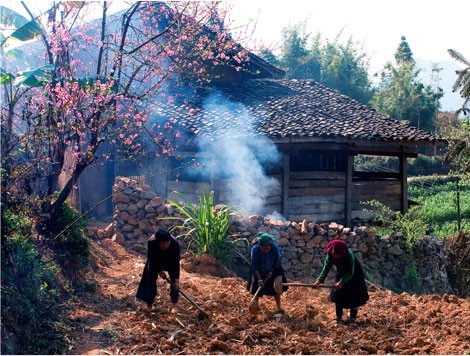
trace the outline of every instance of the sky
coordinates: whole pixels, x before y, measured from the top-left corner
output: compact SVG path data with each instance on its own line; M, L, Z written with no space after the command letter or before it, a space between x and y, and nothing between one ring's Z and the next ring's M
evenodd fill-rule
M405 35L415 58L436 62L452 60L446 50L452 48L462 53L466 58L470 58L470 43L468 23L468 16L470 12L470 0L439 0L435 1L423 0L395 0L391 1L377 0L283 0L229 0L224 2L231 5L230 15L235 25L243 25L251 22L254 29L252 45L262 43L271 47L278 46L282 38L282 29L290 24L306 21L308 31L314 34L318 33L332 41L342 31L339 41L346 41L350 36L361 45L369 58L372 72L380 70L386 62L392 60L402 35ZM18 11L22 9L19 1L8 1L0 0L1 3ZM121 9L130 1L110 0L113 10ZM24 1L34 7L47 6L51 1L28 0Z
M254 36L257 41L262 40L267 46L275 46L282 38L282 29L288 25L306 21L308 31L314 34L318 33L332 41L341 33L340 41L347 41L351 35L359 44L370 59L371 71L379 71L387 61L391 61L400 41L401 36L405 36L416 59L422 59L435 62L452 61L447 52L449 48L455 49L470 59L470 31L468 25L468 16L470 12L470 0L429 1L419 0L395 0L391 1L369 0L301 0L277 1L254 0L250 1L238 0L232 10L233 21L242 24L250 19L256 20Z

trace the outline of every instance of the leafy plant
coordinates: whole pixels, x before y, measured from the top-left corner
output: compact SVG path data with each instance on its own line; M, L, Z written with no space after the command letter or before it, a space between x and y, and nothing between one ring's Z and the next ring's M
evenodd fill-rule
M374 220L374 224L382 234L390 234L391 232L395 232L404 235L406 238L407 243L410 247L414 245L415 241L424 236L429 226L429 223L423 214L419 206L411 207L404 215L400 212L391 210L391 208L376 200L361 202L362 205L366 206L365 211L372 216Z
M3 206L1 214L2 220L2 234L1 265L2 277L1 292L2 342L1 350L2 354L49 354L62 353L65 346L64 340L58 326L62 316L62 311L57 306L61 298L61 290L57 278L60 269L51 261L45 261L38 252L37 247L32 236L32 225L31 221L24 212L16 212Z
M432 223L435 235L441 238L458 233L457 214L458 209L457 202L457 195L456 176L450 176L442 177L440 176L433 176L429 177L416 177L409 181L409 187L408 192L411 199L418 202L425 218ZM461 231L470 231L470 183L463 179L459 181L459 201L461 221Z
M188 199L178 192L172 192L182 200L178 201L169 199L169 202L177 208L185 217L183 224L172 228L172 231L177 229L183 232L180 236L189 236L196 245L198 255L207 254L212 255L228 268L232 268L234 259L236 258L235 240L227 236L228 230L231 220L231 215L237 215L238 211L234 208L229 206L214 206L214 192L204 194L200 197L198 206L191 204Z
M90 241L83 231L86 221L78 219L81 214L67 202L58 209L56 214L49 220L46 229L46 237L50 242L55 253L55 258L62 268L63 272L71 282L81 282L80 277L89 263L90 248Z
M459 110L464 113L464 115L468 116L470 112L469 106L470 102L470 61L467 59L460 53L454 49L449 49L448 52L451 57L465 66L465 68L461 70L456 70L457 78L452 88L454 92L460 89L459 93L464 100L464 102Z
M453 167L454 171L460 174L466 175L466 178L469 179L470 175L470 117L466 117L458 121L456 127L451 127L444 133L448 142L448 149L444 160Z
M408 269L406 278L408 283L413 290L417 292L420 292L421 286L421 279L417 268L415 264L412 264Z

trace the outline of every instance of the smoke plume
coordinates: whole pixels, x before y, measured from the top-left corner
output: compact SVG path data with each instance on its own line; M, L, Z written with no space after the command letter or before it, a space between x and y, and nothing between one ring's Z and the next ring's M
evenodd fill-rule
M250 112L241 104L230 101L219 93L211 96L203 103L203 121L214 123L210 131L216 134L209 136L202 135L199 144L201 157L212 157L208 167L220 179L229 181L229 193L224 199L228 204L237 208L244 214L258 214L263 210L264 198L269 191L278 187L280 183L274 178L267 176L263 167L280 164L280 155L274 143L269 139L258 134L255 130L256 123Z

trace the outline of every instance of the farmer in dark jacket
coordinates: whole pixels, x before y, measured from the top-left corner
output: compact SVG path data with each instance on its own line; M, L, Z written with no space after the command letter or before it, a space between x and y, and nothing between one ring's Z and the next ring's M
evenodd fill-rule
M286 279L281 264L281 253L273 235L265 233L257 233L257 243L252 247L251 254L251 270L250 283L248 287L250 292L254 295L256 292L259 286L263 286L254 302L259 310L258 303L259 297L266 295L274 296L277 307L277 313L285 313L281 307L281 295L274 290L274 281L276 277L281 276L284 283L286 283ZM288 290L285 286L283 290Z
M167 271L171 282L170 291L170 297L172 305L172 312L177 312L176 305L179 299L180 257L180 247L178 242L173 238L167 230L160 229L148 239L147 251L148 257L137 292L136 297L148 304L149 308L151 308L157 293L157 279L159 275L163 279L167 278L165 271Z
M331 240L327 246L327 256L322 270L314 285L315 288L321 283L323 283L332 266L335 265L336 269L335 288L331 290L330 298L336 305L336 325L342 322L343 308L350 309L350 324L355 325L359 307L365 304L369 298L364 275L361 265L353 253L342 240Z

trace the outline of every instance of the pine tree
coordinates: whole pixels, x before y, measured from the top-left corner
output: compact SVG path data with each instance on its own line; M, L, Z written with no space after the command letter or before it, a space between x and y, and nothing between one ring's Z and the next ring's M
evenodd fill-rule
M403 120L419 128L430 131L434 131L434 120L436 116L440 105L439 100L443 96L443 92L441 88L434 89L429 85L424 85L418 78L420 71L413 58L411 49L406 41L406 37L402 35L400 44L395 54L395 64L387 63L381 73L381 81L377 90L371 101L371 105L379 112L399 120Z
M407 41L405 36L401 36L401 41L394 56L396 61L397 65L402 65L406 63L415 62L413 58L413 54Z

